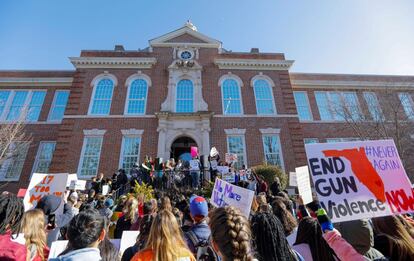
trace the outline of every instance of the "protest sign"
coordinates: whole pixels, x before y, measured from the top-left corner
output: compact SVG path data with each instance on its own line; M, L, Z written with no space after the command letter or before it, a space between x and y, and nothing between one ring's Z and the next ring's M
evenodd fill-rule
M304 204L307 204L313 201L311 186L310 182L309 171L308 166L305 166L301 167L295 168L296 172L296 179L299 193L302 197Z
M109 192L109 185L103 185L102 188L102 195L107 195Z
M133 246L135 243L138 236L140 232L138 231L123 231L121 239L119 252L120 252L121 256L125 250L129 247Z
M237 154L231 153L226 153L225 156L225 162L230 163L228 164L233 163L234 163L238 161L238 159Z
M305 147L309 166L316 192L322 205L334 222L339 222L364 218L369 218L410 212L414 212L413 195L411 185L404 169L393 140L380 140L376 141L344 142L338 143L306 144Z
M289 175L289 185L295 187L299 186L297 184L297 180L296 173L294 172L290 172Z
M191 160L189 161L190 165L190 170L191 170L195 171L200 170L199 161L197 160Z
M25 195L24 200L25 211L26 211L35 207L37 203L42 197L47 195L52 194L59 197L63 197L66 189L66 184L68 176L68 173L52 174L34 173L30 181L27 191ZM62 201L62 207L63 205L63 199Z
M239 208L242 213L247 217L249 217L252 202L254 195L254 191L249 190L229 183L223 180L216 178L216 179L212 193L210 202L213 206L218 207L223 207L227 205L233 206Z
M229 171L229 167L227 166L217 166L217 171L223 175L224 174L228 173Z
M232 183L236 182L235 181L235 173L231 172L226 172L228 173L223 173L222 175L222 179L227 182Z
M217 160L213 160L211 161L210 162L210 166L212 170L217 170L218 164Z
M193 146L191 146L190 149L191 158L192 156L193 158L198 156L198 148Z
M85 190L86 188L86 180L72 180L69 187L70 190Z
M77 175L76 173L74 174L69 174L68 177L66 185L66 187L70 187L71 183L73 180L77 180L78 178L77 179Z

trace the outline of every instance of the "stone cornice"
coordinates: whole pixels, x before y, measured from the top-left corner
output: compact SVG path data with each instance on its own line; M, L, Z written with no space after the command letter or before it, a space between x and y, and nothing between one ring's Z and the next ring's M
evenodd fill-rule
M48 86L71 86L73 79L72 77L18 77L8 77L4 78L0 78L0 86L37 86L41 87Z
M144 130L134 129L125 129L121 130L122 135L127 136L142 136L144 132Z
M215 64L221 69L244 70L289 70L292 65L294 61L292 60L275 60L253 59L215 59Z
M246 133L246 129L233 128L231 129L226 129L224 130L227 135L244 135Z
M83 130L84 135L87 136L103 136L106 132L106 130L96 129L87 129Z
M276 128L267 128L263 129L259 129L262 135L263 134L278 134L280 133L280 129Z
M77 68L137 68L148 69L152 67L156 62L156 58L134 57L136 58L124 57L69 57L71 63Z
M215 114L212 112L208 111L203 112L187 113L183 113L163 112L159 112L155 113L156 117L159 119L171 120L172 119L187 119L185 120L191 119L198 120L205 119L209 119Z
M350 80L346 81L326 80L299 80L291 79L291 84L293 88L352 88L360 88L367 89L378 88L382 89L391 88L414 88L414 82L408 82L386 81L356 81Z

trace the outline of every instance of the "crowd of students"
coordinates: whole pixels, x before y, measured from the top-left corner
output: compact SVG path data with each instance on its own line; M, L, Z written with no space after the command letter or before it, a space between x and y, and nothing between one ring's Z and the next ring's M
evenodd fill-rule
M25 212L22 199L11 193L3 192L0 196L0 260L47 260L52 242L64 239L68 240L68 245L64 251L50 260L70 261L74 260L171 261L218 260L226 261L235 260L243 261L256 260L262 261L289 260L414 260L414 222L410 215L398 215L345 222L333 225L325 211L316 200L306 206L299 195L292 201L285 191L281 191L278 179L268 188L267 184L256 191L249 217L244 216L238 209L231 206L214 208L205 197L198 195L199 191L186 188L173 187L166 190L155 190L153 198L147 198L142 194L124 194L115 199L113 194L102 195L102 184L116 184L118 191L129 181L113 182L98 174L87 191L68 191L63 199L52 195L45 196L38 203L35 209ZM124 231L140 231L136 241L121 254L118 249L111 241L112 238L121 238ZM250 185L244 181L240 181L239 185L246 188ZM59 208L63 205L63 211Z

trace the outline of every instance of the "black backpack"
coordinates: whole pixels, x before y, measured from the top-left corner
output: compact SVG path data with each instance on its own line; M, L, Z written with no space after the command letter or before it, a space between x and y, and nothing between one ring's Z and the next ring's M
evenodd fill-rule
M213 249L213 248L210 243L210 240L199 240L194 232L190 230L186 234L189 240L191 240L192 244L194 245L195 251L195 257L197 261L217 261L219 260L218 256Z

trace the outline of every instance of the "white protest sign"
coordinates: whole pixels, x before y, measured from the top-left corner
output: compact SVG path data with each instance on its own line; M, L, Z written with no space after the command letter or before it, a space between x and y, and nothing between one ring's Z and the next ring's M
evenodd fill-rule
M58 196L63 198L66 188L66 184L68 176L68 173L52 174L34 173L30 181L27 191L25 195L24 200L25 211L29 210L35 207L40 199L44 196L51 194ZM63 199L62 201L62 207L63 205Z
M123 231L121 239L119 252L120 252L121 256L125 250L129 247L133 246L136 242L136 240L139 234L139 231Z
M107 195L109 192L109 185L103 185L102 188L102 195Z
M227 166L217 166L217 171L222 174L225 174L229 172L229 167Z
M192 170L196 171L200 169L199 162L198 160L190 160L189 162L190 166L190 170Z
M303 166L301 167L295 168L296 172L296 176L298 189L299 193L302 197L305 205L313 201L310 181L309 172L308 166Z
M237 154L233 153L225 153L225 162L229 163L233 163L238 161L238 157Z
M289 185L293 187L297 187L298 186L297 181L296 173L294 172L289 172Z
M404 169L393 140L380 140L376 141L345 142L335 143L311 144L305 145L309 166L316 192L322 205L334 222L338 222L412 212L414 211L413 192L411 185Z
M85 190L86 188L86 182L88 181L84 180L72 180L69 187L70 190Z
M218 164L217 160L212 160L211 162L210 160L210 165L212 170L217 170Z
M254 195L254 191L249 190L244 188L233 185L218 178L216 179L212 193L210 202L213 206L218 207L223 207L227 205L233 206L239 208L242 213L247 217L249 217L252 202Z
M70 187L71 184L73 180L78 180L76 172L75 174L68 174L68 178L67 180L66 187Z
M235 173L229 172L225 173L222 174L222 179L227 182L232 183L236 182L235 181Z

